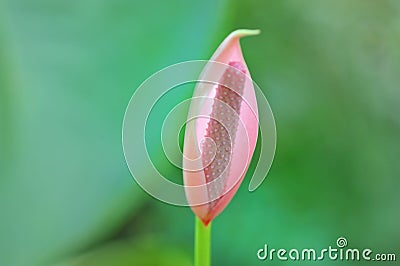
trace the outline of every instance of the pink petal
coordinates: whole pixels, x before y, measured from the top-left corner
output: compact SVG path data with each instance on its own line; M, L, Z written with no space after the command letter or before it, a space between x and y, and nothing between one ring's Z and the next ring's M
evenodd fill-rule
M258 116L256 99L252 81L241 51L239 39L244 36L259 34L259 30L238 30L231 33L218 48L210 60L228 65L221 70L221 64L208 63L200 77L200 80L218 80L219 85L198 83L195 89L189 113L188 121L195 117L193 121L187 123L185 136L183 161L185 190L188 201L193 211L206 225L226 207L239 187L249 166L257 140L258 130ZM198 99L194 97L204 97Z

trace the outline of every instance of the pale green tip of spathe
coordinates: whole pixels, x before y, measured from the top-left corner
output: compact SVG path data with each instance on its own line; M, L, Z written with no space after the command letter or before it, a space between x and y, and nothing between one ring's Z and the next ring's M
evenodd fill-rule
M261 32L261 30L257 29L240 29L236 30L231 33L232 37L237 37L242 38L240 37L250 36L259 35Z

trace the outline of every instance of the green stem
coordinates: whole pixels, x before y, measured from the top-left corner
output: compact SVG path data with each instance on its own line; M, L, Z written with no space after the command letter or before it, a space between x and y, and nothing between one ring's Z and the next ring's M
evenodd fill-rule
M211 223L206 226L204 225L200 219L196 217L195 228L195 251L194 258L195 256L194 265L197 266L210 266L210 243L211 227Z

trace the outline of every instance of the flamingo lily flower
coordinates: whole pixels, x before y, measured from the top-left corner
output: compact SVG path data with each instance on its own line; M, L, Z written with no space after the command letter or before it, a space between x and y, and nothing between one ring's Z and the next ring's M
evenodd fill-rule
M206 227L218 214L224 210L238 189L245 175L254 152L258 134L258 113L255 92L248 68L243 57L239 41L241 37L259 34L259 30L236 30L229 35L218 48L202 72L200 80L206 81L215 80L217 84L199 82L196 86L190 107L184 142L184 148L183 171L186 196L193 211Z

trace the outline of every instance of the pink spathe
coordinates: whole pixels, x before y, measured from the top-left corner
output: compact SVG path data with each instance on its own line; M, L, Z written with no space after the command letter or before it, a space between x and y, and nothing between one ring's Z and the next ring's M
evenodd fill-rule
M216 80L219 84L211 84L197 83L189 112L185 135L184 145L183 172L186 196L193 211L206 225L222 212L237 191L245 175L254 152L258 134L258 114L255 93L250 74L243 57L239 41L240 37L259 34L259 30L238 30L231 33L222 43L212 57L200 76L200 80ZM211 62L218 62L217 66Z

